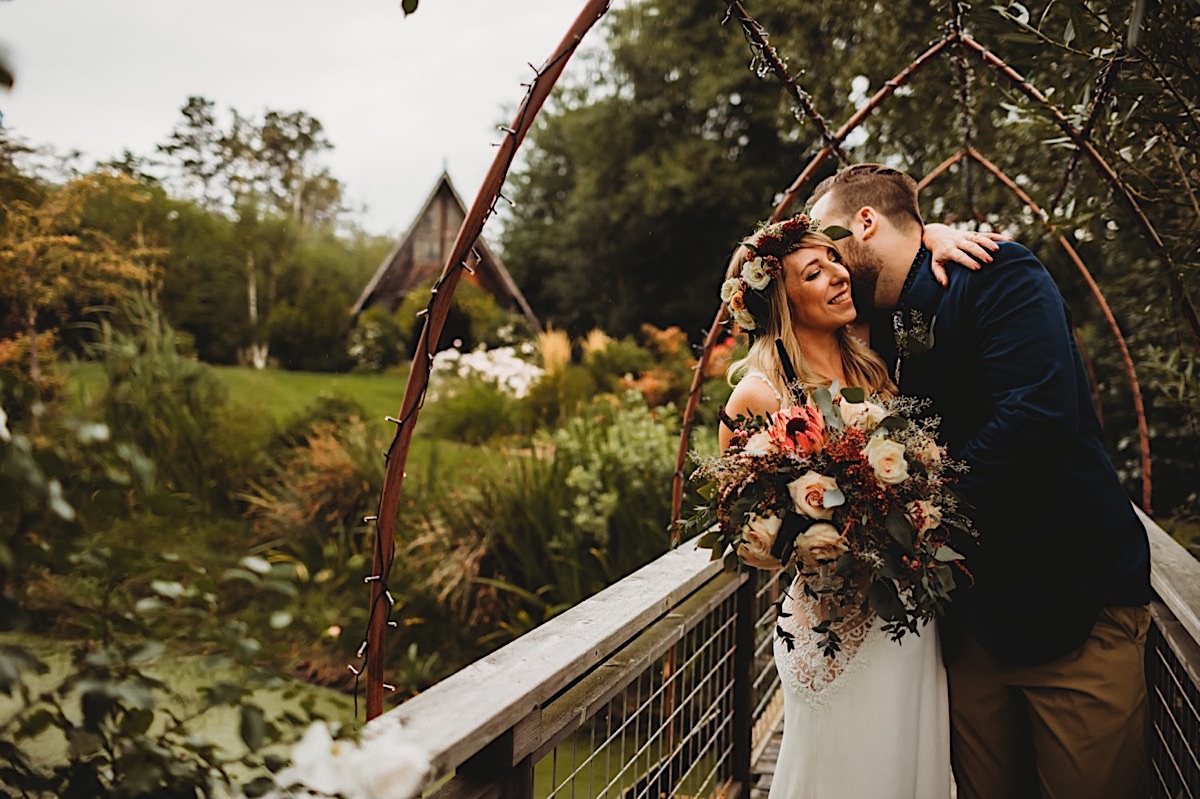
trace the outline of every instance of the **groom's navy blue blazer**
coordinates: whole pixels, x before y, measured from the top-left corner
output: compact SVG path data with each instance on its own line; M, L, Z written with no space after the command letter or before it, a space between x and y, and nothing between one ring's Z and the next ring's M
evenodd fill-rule
M969 512L980 532L976 543L960 542L970 576L960 574L951 609L983 647L1000 660L1015 664L1045 663L1078 647L1088 636L1101 606L1144 604L1150 600L1149 551L1145 531L1108 458L1082 359L1075 343L1065 303L1050 275L1030 251L1016 243L1002 243L992 263L977 271L951 269L949 286L943 291L930 274L928 257L916 264L900 303L901 313L917 307L932 324L933 346L927 353L900 358L900 393L930 398L950 455L970 465L957 488L973 507ZM872 324L872 340L893 369L897 356L891 315Z

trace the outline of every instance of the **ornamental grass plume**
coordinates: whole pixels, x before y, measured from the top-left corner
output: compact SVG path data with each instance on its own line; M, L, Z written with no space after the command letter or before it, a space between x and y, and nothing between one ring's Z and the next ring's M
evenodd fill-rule
M581 341L581 348L585 359L595 353L604 351L613 340L601 328L593 328Z
M571 362L571 343L569 337L565 331L555 329L548 325L546 330L537 335L537 348L541 358L543 368L548 375L552 375L564 369Z

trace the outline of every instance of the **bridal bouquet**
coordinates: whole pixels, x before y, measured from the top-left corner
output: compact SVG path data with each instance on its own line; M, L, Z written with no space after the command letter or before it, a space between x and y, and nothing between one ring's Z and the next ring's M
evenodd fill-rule
M698 546L707 548L731 570L743 564L760 568L800 568L800 577L825 579L805 579L802 590L813 599L829 598L830 616L815 629L825 636L820 645L832 657L839 649L839 639L829 624L837 619L837 608L859 603L886 621L884 628L895 641L941 613L954 585L953 571L962 557L950 544L951 529L974 533L949 485L954 472L964 467L948 461L936 441L937 420L909 421L922 403L903 397L880 403L867 401L861 389L844 389L836 396L819 388L809 402L762 417L724 419L734 432L728 451L716 457L700 457L691 480L704 483L698 493L706 501L678 524L683 534L701 534ZM781 627L778 633L792 643Z

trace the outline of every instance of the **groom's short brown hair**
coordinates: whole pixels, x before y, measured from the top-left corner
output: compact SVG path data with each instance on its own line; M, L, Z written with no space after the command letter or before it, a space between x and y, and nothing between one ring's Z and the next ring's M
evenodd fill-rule
M818 184L809 199L810 207L826 194L832 192L829 211L832 216L840 220L849 217L865 206L873 207L899 228L909 228L914 221L919 225L924 225L917 201L917 183L912 177L901 171L881 164L865 163L846 167Z

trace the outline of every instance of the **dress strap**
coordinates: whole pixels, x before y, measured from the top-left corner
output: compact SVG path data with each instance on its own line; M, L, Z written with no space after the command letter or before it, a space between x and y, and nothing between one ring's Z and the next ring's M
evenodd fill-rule
M751 370L746 372L742 379L755 378L762 380L769 386L776 397L782 410L790 404L786 402L784 396L779 392L774 383L764 373L759 370Z

